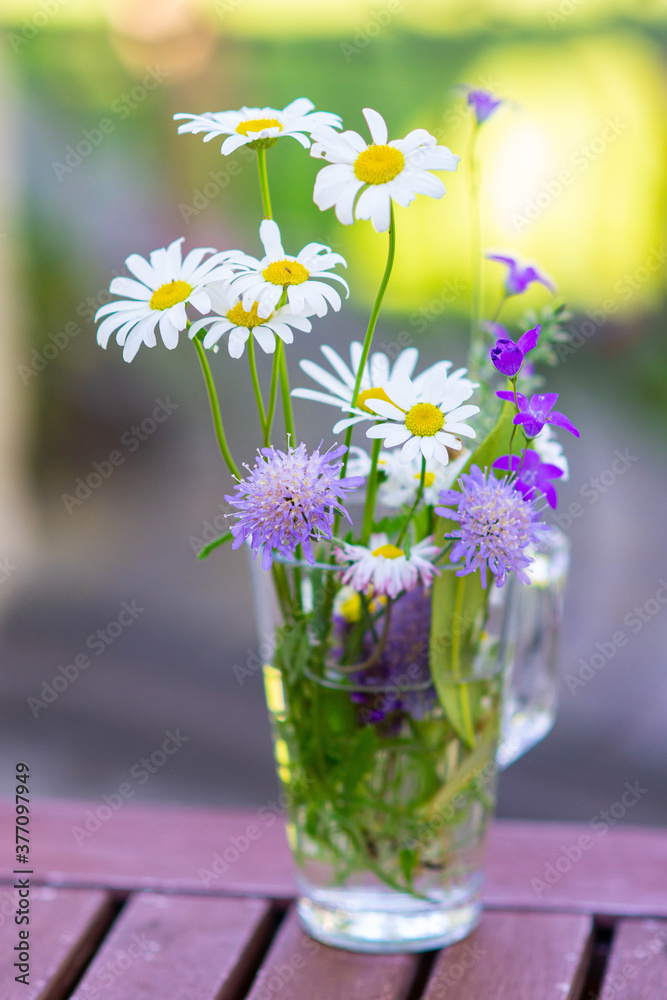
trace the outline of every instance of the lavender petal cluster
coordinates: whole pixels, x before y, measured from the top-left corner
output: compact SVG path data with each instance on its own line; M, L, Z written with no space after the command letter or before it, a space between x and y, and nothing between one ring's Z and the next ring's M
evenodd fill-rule
M478 466L473 465L469 474L464 473L460 478L461 490L442 490L439 497L444 506L434 508L440 516L458 521L460 527L445 536L456 539L450 557L453 564L465 559L456 576L463 576L479 570L483 588L487 582L487 569L492 573L498 586L503 586L510 572L515 572L522 584L531 582L525 571L533 561L526 553L527 546L538 542L540 533L549 527L541 521L531 501L505 479L497 479L492 472L483 473Z
M302 546L305 559L312 565L315 561L310 540L331 539L335 512L339 512L350 521L349 514L341 502L348 492L355 490L364 484L364 477L339 478L342 463L337 460L348 450L344 445L320 455L319 448L309 455L303 442L296 447L289 446L286 452L268 446L258 451L259 457L253 469L246 466L250 474L235 485L236 493L225 497L226 501L239 510L229 515L239 518L231 529L234 540L232 547L237 548L247 540L256 555L261 552L263 569L271 568L275 552L287 559L292 559L298 546Z

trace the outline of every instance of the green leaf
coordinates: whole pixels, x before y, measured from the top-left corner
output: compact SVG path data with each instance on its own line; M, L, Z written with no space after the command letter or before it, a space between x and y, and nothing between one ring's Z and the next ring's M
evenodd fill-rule
M462 471L468 473L473 465L478 465L483 472L486 467L490 469L494 461L509 451L509 442L512 431L515 408L513 402L505 401L496 424L487 436L474 451Z
M228 542L233 537L230 530L223 535L204 546L197 555L197 559L203 560L209 556L212 551Z
M449 572L442 572L433 585L430 648L430 665L441 705L456 733L470 746L474 746L474 703L470 684L454 682L453 678L467 676L478 646L479 637L485 618L488 593L482 586L479 573L459 577ZM513 427L514 405L506 400L495 426L470 457L463 470L466 474L473 465L490 469L496 459L509 451L509 442ZM456 528L458 522L445 518L439 518L435 535L437 544L442 544L446 535Z
M407 883L410 887L412 884L413 873L417 862L417 852L413 849L404 848L399 853L399 862Z

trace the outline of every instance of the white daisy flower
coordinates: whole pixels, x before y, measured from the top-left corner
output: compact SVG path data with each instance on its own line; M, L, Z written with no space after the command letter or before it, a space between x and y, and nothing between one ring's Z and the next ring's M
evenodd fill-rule
M341 300L337 291L319 278L339 281L349 295L348 285L343 278L329 270L338 264L347 266L343 256L331 252L329 247L316 243L311 243L304 247L296 257L287 255L283 249L279 227L273 220L266 219L261 222L259 233L266 255L260 260L237 252L234 257L234 265L241 273L234 277L232 286L235 291L243 294L242 303L245 310L249 311L256 302L259 317L266 318L274 312L285 290L288 304L294 315L315 314L320 317L325 315L329 305L337 312L341 306Z
M265 354L275 353L276 335L286 344L291 344L294 338L291 327L310 333L312 325L306 315L294 315L286 304L266 318L258 316L256 301L248 311L243 308L240 293L233 290L229 282L220 282L208 286L207 290L211 303L213 314L196 321L190 327L189 334L192 339L200 330L210 327L203 340L205 350L214 347L225 333L229 333L227 344L231 358L241 358L251 333Z
M234 272L229 263L231 252L218 253L211 248L194 249L182 261L181 250L182 237L170 244L168 248L156 250L150 254L150 263L138 254L130 255L124 263L138 280L125 277L115 277L110 284L110 292L129 297L105 304L96 313L95 320L103 319L97 331L97 341L104 349L115 330L117 343L123 347L123 359L128 362L132 361L142 343L149 347L156 346L155 326L159 324L161 338L168 349L176 348L180 333L187 325L186 306L190 304L202 314L210 312L211 304L207 289L211 282L231 278ZM206 254L213 255L204 260Z
M387 477L379 487L378 498L381 505L388 508L397 508L414 503L421 476L421 456L409 463L402 463L398 452L382 451L379 456L378 467ZM439 494L441 490L451 489L471 454L470 449L464 448L455 456L451 457L448 465L444 466L432 460L427 463L423 498L426 504L432 506L440 502ZM352 475L351 466L351 461L348 465L348 474Z
M367 400L367 406L380 416L387 418L386 422L376 424L367 430L367 437L384 439L385 449L402 445L400 460L405 463L412 462L419 454L428 461L433 458L443 466L449 463L448 448L458 451L462 447L460 436L475 438L475 432L465 421L480 410L476 405L460 406L473 392L473 383L465 377L465 369L460 369L451 375L445 375L440 371L433 372L421 385L417 385L408 378L387 383L382 387L389 400L373 398Z
M326 393L306 388L297 388L292 391L293 396L333 406L353 415L334 424L333 433L338 434L343 430L362 421L378 419L366 404L369 398L388 399L381 386L390 381L411 377L418 359L417 348L407 348L400 353L392 366L389 357L381 351L371 354L363 373L356 407L351 406L356 378L359 370L363 348L361 343L354 341L350 347L350 368L335 350L324 344L320 348L334 371L335 376L314 362L303 360L299 362L301 369L325 389ZM452 362L439 362L427 369L414 379L414 384L419 387L434 371L445 375Z
M386 534L371 535L369 547L345 543L335 549L336 558L340 564L348 564L342 576L343 584L350 585L355 591L364 592L371 586L374 593L395 598L403 591L410 591L421 581L425 587L429 586L435 574L440 573L431 561L441 552L440 548L431 544L432 535L412 546L409 557L402 549L388 542Z
M200 114L180 113L173 116L175 120L190 119L178 127L179 134L205 132L204 142L226 135L221 147L221 153L226 156L244 144L257 150L272 147L280 136L292 136L307 150L310 146L310 136L313 130L323 127L340 128L342 124L339 116L332 113L314 111L314 104L306 98L299 98L281 110L270 108L250 108L245 106L240 109L221 112Z
M388 130L383 118L377 111L367 108L363 112L373 141L370 145L355 131L338 132L324 126L313 135L312 156L328 160L332 164L318 172L314 189L314 201L322 211L335 206L335 215L342 224L351 225L355 219L370 219L376 231L383 232L389 228L391 199L403 206L409 205L419 193L438 199L445 194L445 185L429 171L436 170L455 171L460 158L446 147L437 145L437 139L424 129L413 130L403 138L388 142Z
M542 462L554 465L563 471L562 482L569 480L569 465L567 457L564 455L561 443L557 439L550 425L545 423L544 430L533 440L532 445L539 455Z

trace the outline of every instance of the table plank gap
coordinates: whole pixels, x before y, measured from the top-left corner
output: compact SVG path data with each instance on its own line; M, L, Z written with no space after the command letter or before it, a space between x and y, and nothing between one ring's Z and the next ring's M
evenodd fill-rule
M442 1000L446 995L461 1000L477 1000L481 997L507 1000L578 1000L588 967L593 937L593 923L590 918L576 914L517 913L508 912L484 912L480 926L470 937L442 951L437 958L424 994L424 1000Z
M295 910L290 909L268 954L249 992L247 1000L271 1000L278 995L283 1000L358 1000L410 1000L414 997L413 986L418 980L420 956L404 954L392 955L374 955L349 952L319 944L302 931Z
M266 948L266 940L272 936L275 916L269 903L263 900L222 898L143 892L132 896L72 995L72 1000L170 1000L235 1000L252 977Z
M14 924L15 897L10 888L2 892L2 914L0 918L0 1000L65 1000L114 919L115 909L111 895L96 890L60 889L32 886L31 892L29 951L29 986L15 980L23 970L13 967L18 958L15 948L19 943L19 930L25 929ZM10 912L4 904L13 902Z
M667 922L649 919L629 919L618 921L601 989L598 994L601 1000L663 1000L667 995Z
M609 918L605 917L601 922L594 919L594 929L591 942L588 966L584 971L581 987L578 995L584 1000L592 1000L599 997L601 986L608 960L614 935L614 924L609 922Z

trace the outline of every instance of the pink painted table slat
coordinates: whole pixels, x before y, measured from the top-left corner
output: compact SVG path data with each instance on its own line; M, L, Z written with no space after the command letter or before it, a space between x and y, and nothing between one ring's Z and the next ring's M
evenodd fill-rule
M31 840L36 869L31 877L30 986L16 981L15 956L19 928L14 921L17 900L13 858L8 849L0 856L0 1000L341 1000L592 1000L667 1000L667 831L650 828L615 827L602 832L575 824L496 822L489 839L484 913L480 926L468 939L434 955L357 955L315 943L300 930L293 905L296 889L280 808L275 802L255 812L125 805L115 812L100 810L99 803L43 801L33 803ZM0 845L13 843L14 804L0 801Z
M663 921L635 919L620 921L616 930L599 1000L665 1000L667 996L667 922Z
M26 926L15 924L16 896L8 887L0 887L2 903L0 922L0 1000L61 1000L96 947L100 938L112 917L113 909L110 895L101 891L60 889L44 886L31 888L29 938L30 965L29 986L15 980L22 972L13 966L18 957L14 949L19 943L19 931Z

